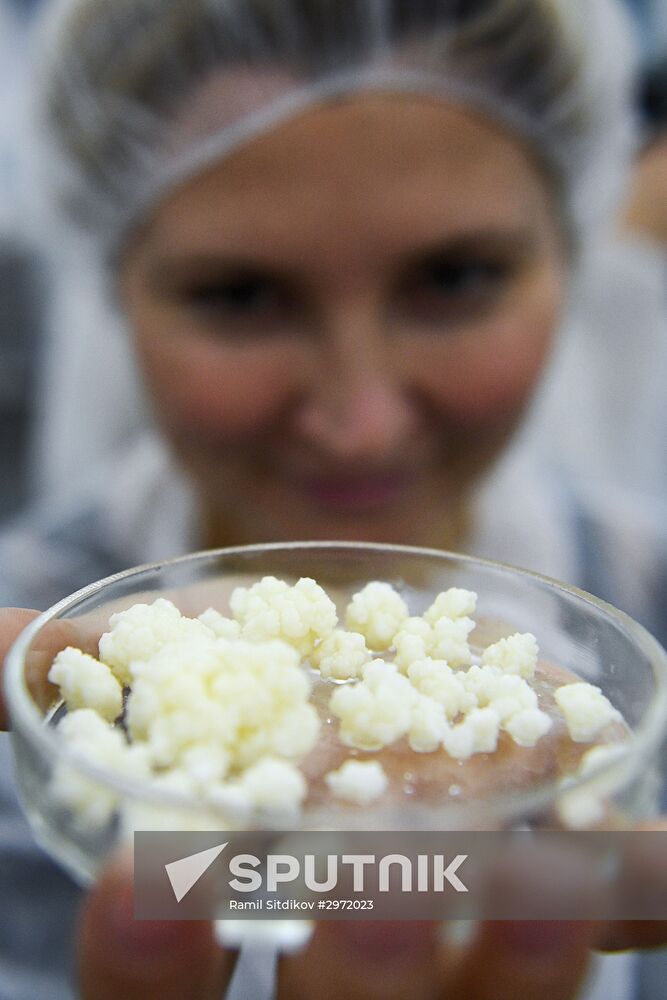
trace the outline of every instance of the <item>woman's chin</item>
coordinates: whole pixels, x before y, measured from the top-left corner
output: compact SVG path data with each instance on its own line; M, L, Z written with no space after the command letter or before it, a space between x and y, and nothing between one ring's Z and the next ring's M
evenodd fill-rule
M462 544L463 533L461 529L462 518L445 510L430 511L416 505L413 509L359 512L354 515L333 515L330 511L325 515L319 512L301 512L301 516L293 516L292 512L287 512L281 518L274 509L271 516L253 518L242 532L244 542L298 541L315 541L319 540L371 542L381 544L395 544L442 548L455 548Z

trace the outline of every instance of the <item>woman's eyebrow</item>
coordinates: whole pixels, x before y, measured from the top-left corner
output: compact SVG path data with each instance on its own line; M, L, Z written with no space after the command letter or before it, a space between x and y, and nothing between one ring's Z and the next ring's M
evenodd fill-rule
M500 229L485 229L460 232L414 249L411 254L416 260L439 258L469 258L484 257L521 258L531 255L536 251L538 242L537 234L531 229L523 227L509 227Z
M158 251L145 263L150 283L159 288L255 274L259 272L267 273L277 278L290 278L282 259L265 256L259 248L257 254L236 254L232 252L190 251ZM536 251L537 237L533 230L525 227L504 227L465 231L406 246L391 255L391 263L408 266L435 259L467 259L484 258L521 259Z
M249 258L230 254L206 253L196 252L190 253L181 251L173 254L160 254L147 262L146 269L150 282L156 287L167 287L177 285L250 275L268 271L280 277L280 264L258 258L253 260Z

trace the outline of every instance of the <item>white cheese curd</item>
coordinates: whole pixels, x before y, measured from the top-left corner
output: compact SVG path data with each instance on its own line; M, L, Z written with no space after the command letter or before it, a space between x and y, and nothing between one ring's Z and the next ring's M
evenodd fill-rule
M196 797L198 789L198 783L195 777L182 768L175 768L154 775L153 786L156 790L167 792L190 799Z
M246 822L253 811L253 807L248 790L242 787L238 781L229 781L210 785L203 791L206 799L216 810L220 810L233 822Z
M404 674L413 661L427 658L433 642L433 632L430 624L420 617L409 617L402 623L401 627L393 638L392 644L395 649L394 662Z
M606 806L599 796L592 794L588 791L575 789L561 794L556 801L556 811L559 819L566 828L576 830L584 830L593 827L602 821L606 812Z
M212 638L214 633L201 621L182 616L173 603L160 597L150 605L137 604L126 610L112 615L110 619L110 631L102 635L99 646L100 659L110 667L120 682L125 685L131 682L130 667L133 661L144 661L149 659L165 645L178 640L188 641L200 638Z
M548 714L536 708L528 708L520 710L503 723L503 728L510 735L514 742L523 747L534 747L538 740L551 729L553 723Z
M526 691L519 690L515 691L509 691L505 694L499 693L489 704L498 715L504 729L508 722L521 712L537 711L538 701L536 693L530 689Z
M188 748L202 743L213 744L220 742L223 733L236 722L234 709L211 697L211 677L215 675L219 661L214 647L178 643L162 649L146 664L132 686L127 702L127 724L133 739L145 739L150 747L154 763L160 767L175 766Z
M111 671L110 667L78 649L68 647L57 654L47 678L58 686L69 710L84 708L94 709L105 720L112 722L122 713L122 687Z
M428 656L447 661L450 667L457 668L466 667L472 663L472 655L469 644L468 638L475 625L472 619L465 617L454 619L442 617L431 624L424 619L412 617L406 620L392 642L396 650L395 662L405 673L411 662L423 659Z
M360 633L348 632L342 629L335 629L331 634L317 644L310 655L310 665L319 670L322 677L343 680L361 677L363 668L372 658L372 654L367 648L364 636Z
M443 706L431 698L420 695L412 706L410 726L408 733L408 740L410 748L414 751L420 753L430 753L436 751L442 742L448 725L447 720Z
M533 747L552 728L552 718L540 708L537 691L529 683L535 676L539 648L533 633L516 633L489 646L474 663L470 645L477 595L457 587L441 592L422 617L409 616L405 599L386 582L373 581L353 596L346 610L346 628L339 628L336 607L316 581L303 577L294 586L268 575L252 586L235 588L230 602L233 619L210 607L195 620L184 616L164 598L113 615L100 643L100 661L70 646L55 657L48 678L59 686L69 712L57 725L65 744L101 767L147 781L158 791L194 799L201 807L157 806L130 801L119 803L117 793L94 782L63 762L55 765L52 786L56 801L76 814L74 821L83 830L99 830L119 811L122 832L137 829L200 829L249 822L255 813L297 821L309 789L299 765L317 746L321 727L319 712L312 700L313 670L319 670L317 704L322 690L330 689L329 710L336 720L340 743L371 753L404 739L415 754L443 752L461 763L477 753L494 754L502 730L520 747ZM592 741L605 725L622 717L596 687L579 681L559 687L554 696L575 742ZM333 797L362 806L378 800L390 786L379 760L348 760L324 778ZM607 787L593 794L562 793L561 817L571 825L592 825L602 817L604 795L615 790ZM582 775L620 747L595 747L581 761ZM123 727L113 725L123 711L123 685L128 688Z
M189 831L193 832L228 829L228 825L212 810L208 810L206 802L201 802L201 808L195 808L191 805L180 806L175 802L164 805L157 805L148 801L126 799L120 803L119 811L121 836L130 840L136 831ZM199 783L192 775L181 769L173 769L166 772L153 775L150 783L152 790L192 801L202 798Z
M584 753L580 761L579 766L578 773L583 776L587 776L605 764L621 757L627 753L627 747L622 743L599 745L591 748Z
M506 638L503 638L485 649L482 655L482 664L492 666L497 668L505 673L515 674L527 680L534 678L539 652L535 636L530 633L516 633Z
M444 617L451 619L466 618L471 618L475 613L477 602L477 593L459 588L449 588L448 590L440 593L424 614L424 620L431 625L435 625L438 620Z
M59 724L59 731L67 746L79 755L94 764L137 779L147 779L150 775L150 765L145 748L140 746L129 746L122 731L111 727L98 713L91 709L78 709L68 714ZM94 831L105 826L113 815L119 801L119 793L82 774L62 760L55 765L51 786L51 792L58 804L68 808L75 818L76 826L85 831Z
M229 770L231 754L218 743L203 743L192 745L181 754L181 766L184 772L192 781L195 787L199 790L206 788L212 783L223 779Z
M256 810L285 820L288 816L296 816L308 792L307 782L300 770L293 764L278 757L264 757L249 767L237 778L231 781L213 783L200 789L193 788L210 806L225 813L228 821L234 823L247 822Z
M301 760L315 747L320 731L320 719L314 706L310 704L300 704L292 708L286 707L270 727L267 737L261 728L256 729L254 738L248 738L238 757L239 763L244 764L252 761L262 754L270 753L280 755L293 760Z
M249 588L237 587L231 595L230 606L235 619L241 623L243 636L251 641L281 639L295 647L302 656L309 656L317 641L329 635L337 625L336 607L322 588L311 578L301 578L293 587L275 577L267 576Z
M285 811L295 811L305 799L307 792L306 780L301 772L293 763L277 758L266 757L258 761L245 771L238 782L241 790L246 793L253 806L262 809Z
M497 747L500 725L500 720L492 708L476 709L471 710L457 725L447 727L442 741L444 748L449 755L460 760L464 760L477 753L494 753Z
M448 728L445 733L443 739L443 746L447 753L452 757L459 760L463 760L467 759L473 755L475 751L475 732L465 719L456 725Z
M504 674L496 667L474 665L460 677L465 689L476 697L479 707L493 706L502 723L522 709L534 709L538 707L538 698L534 689L522 678L514 674Z
M376 581L368 584L360 591L354 595L346 610L346 625L349 630L361 633L365 637L368 647L373 650L387 650L391 645L394 637L408 617L408 609L404 600L390 584Z
M119 760L128 746L123 731L110 726L94 709L83 708L68 713L59 723L58 732L70 748L82 755L87 755L97 763L113 763Z
M460 713L466 713L478 705L474 694L467 691L461 676L453 672L445 661L428 658L412 663L408 668L408 679L421 694L434 700L442 706L448 719L452 720Z
M217 638L231 639L241 638L241 626L239 622L234 619L225 616L215 609L209 608L198 616L198 620L213 632Z
M446 617L441 617L432 624L432 639L430 647L430 654L433 658L446 660L451 667L458 668L470 665L472 661L472 655L468 641L469 634L475 628L475 622L467 617L453 619Z
M207 643L175 644L161 649L149 662L142 665L128 698L127 721L132 737L147 740L155 764L161 767L178 765L188 750L201 744L221 747L233 767L245 767L266 755L277 754L300 759L313 748L319 732L319 720L315 707L309 704L310 682L301 667L298 652L291 646L279 640L253 643L242 640L217 639Z
M474 663L469 669L457 675L463 685L468 692L474 695L480 705L485 705L489 703L493 695L499 673L495 668L489 667L482 667Z
M500 728L500 720L498 715L491 706L486 708L476 708L469 712L465 719L466 725L472 730L474 741L473 753L491 753L496 752Z
M340 738L346 745L369 751L378 750L394 742L408 732L411 721L411 708L418 695L405 677L401 676L393 665L381 660L374 660L364 668L363 681L337 688L332 694L329 705L332 713L340 719Z
M557 688L554 698L565 719L570 736L576 742L588 742L593 740L608 723L622 720L620 712L614 708L598 687L584 682L577 682Z
M325 777L326 784L331 792L335 797L361 805L367 805L381 798L388 786L388 779L380 763L376 761L362 762L348 759L337 771L329 772Z
M572 829L586 829L598 824L604 819L609 807L604 797L613 796L623 782L624 773L615 769L612 773L602 775L584 788L576 788L562 792L557 802L557 812L562 823ZM621 743L595 746L585 752L579 763L578 776L586 777L604 765L623 756L628 748Z
M365 665L362 671L363 682L375 691L381 686L389 687L401 694L409 701L414 699L415 693L408 679L399 673L395 665L377 657Z
M162 831L209 832L213 829L220 831L230 828L221 818L218 813L211 810L207 812L204 805L201 812L195 811L190 807L179 808L175 803L165 806L159 806L144 802L126 799L119 804L120 839L131 842L135 832L145 831L150 832Z
M74 824L81 832L88 833L102 829L111 821L119 802L117 791L92 781L73 768L59 761L54 768L51 786L51 793L58 804L71 812Z

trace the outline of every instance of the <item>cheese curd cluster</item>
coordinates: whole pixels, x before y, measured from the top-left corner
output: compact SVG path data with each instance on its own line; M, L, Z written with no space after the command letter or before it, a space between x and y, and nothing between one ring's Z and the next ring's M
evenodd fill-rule
M472 656L468 641L475 624L471 616L476 612L477 595L473 592L457 588L452 588L440 593L422 617L406 617L392 639L392 644L395 650L395 663L405 673L412 662L429 657L446 661L450 667L457 668L472 664Z
M137 604L122 612L112 615L110 619L110 631L102 635L99 645L100 660L110 668L122 685L130 684L132 679L130 663L148 660L163 647L175 641L188 642L199 638L208 639L212 637L212 632L203 622L183 617L172 602L159 597L152 605Z
M608 723L622 720L621 713L614 708L598 687L584 682L577 682L559 688L555 693L555 700L565 718L570 736L574 742L591 742Z
M569 779L564 779L562 783L565 790L559 797L556 804L557 811L562 824L571 829L586 829L594 826L603 821L608 810L609 799L617 792L619 785L619 772L615 770L599 774L596 781L589 782L582 788L569 788ZM577 772L578 777L588 778L607 764L621 759L626 751L623 743L611 743L591 747L581 758ZM624 776L621 769L620 778L621 784Z
M310 656L310 665L320 670L321 677L343 680L361 677L364 666L372 659L372 653L367 649L365 636L356 632L349 632L342 629L335 629L332 633L315 646Z
M304 656L309 656L318 640L327 637L337 625L336 607L321 587L311 578L302 578L293 587L275 577L267 576L249 588L239 587L234 590L230 603L234 618L241 624L243 636L253 641L280 638L294 646Z
M308 785L299 765L317 745L321 723L311 697L314 672L333 687L328 705L343 745L372 754L404 738L417 754L443 752L460 761L495 751L502 731L521 747L532 747L552 728L553 718L540 708L533 686L539 651L532 633L518 633L499 640L475 656L470 646L478 595L456 587L440 593L422 616L411 616L404 598L387 582L373 581L353 596L344 613L346 628L339 627L336 604L313 579L303 578L293 585L269 575L251 586L235 588L230 599L231 618L210 608L197 618L186 617L164 597L113 615L99 645L99 660L71 647L57 654L48 678L60 687L68 712L57 728L69 747L96 765L152 782L156 788L195 798L242 821L260 809L282 814L297 813L308 797ZM591 742L608 723L622 718L597 687L579 682L559 687L554 696L574 742ZM83 826L95 827L107 822L119 802L116 793L79 774L70 764L58 764L53 781L59 802L74 810ZM389 782L379 761L349 760L323 778L332 796L365 806L385 795Z
M333 692L329 708L339 718L341 741L360 750L378 750L404 736L415 752L430 753L441 747L453 758L464 760L476 753L494 753L502 729L521 747L533 747L553 726L552 718L539 707L537 694L528 682L534 679L540 649L532 633L514 633L485 648L478 663L474 663L468 639L475 626L476 593L455 587L439 594L422 617L409 616L403 599L387 584L371 583L353 597L347 610L346 623L360 632L373 650L394 649L393 662L374 660L364 665L359 657L348 674L338 667L326 675L341 678L357 676L359 683ZM561 686L554 696L574 741L592 741L609 722L622 718L597 688L582 682Z
M394 636L408 617L408 607L404 600L390 584L376 581L368 583L361 591L354 595L346 610L346 625L348 629L362 634L371 649L378 651L387 649L392 643Z
M363 668L361 681L336 689L330 700L330 710L340 721L340 738L349 746L368 751L377 751L404 736L415 752L430 753L441 747L452 757L463 761L476 753L495 752L501 729L507 732L516 744L532 747L553 726L550 716L539 708L537 694L519 674L520 669L527 670L530 662L533 675L537 658L537 645L533 635L512 636L511 648L516 650L516 657L510 659L505 649L499 658L503 665L473 665L467 670L454 670L445 659L423 658L410 663L405 677L394 664L375 659Z
M70 749L97 767L112 770L120 776L142 779L150 778L151 770L148 756L144 747L129 745L122 730L110 726L101 715L91 708L79 708L70 712L59 724L58 729ZM84 829L94 829L102 827L111 819L118 802L118 796L114 789L90 780L65 761L57 761L53 776L53 785L58 803L72 811L80 827Z
M235 592L238 619L227 619L211 608L198 619L185 618L172 603L162 598L149 605L140 603L111 617L109 630L100 640L100 661L70 647L57 654L48 676L59 687L69 712L57 727L64 740L81 757L122 774L153 780L157 787L197 797L214 805L228 804L237 815L258 809L296 810L306 797L306 782L297 764L315 747L321 723L316 709L310 702L311 680L301 665L303 648L336 623L335 608L315 581L301 580L295 587L294 615L289 615L281 604L283 634L268 614L264 615L265 635L258 636L257 597L268 606L270 595L290 589L267 577L247 599L248 591ZM53 778L59 802L75 810L81 822L92 827L107 820L118 797L64 765ZM123 713L123 687L127 691L123 728L111 725ZM255 640L246 638L254 630Z
M500 730L504 729L519 746L532 746L551 729L552 719L538 707L538 698L528 681L534 677L539 652L533 634L515 634L484 649L480 664L474 664L469 638L475 626L476 593L455 587L440 593L422 617L409 616L404 600L387 584L371 583L353 597L347 609L346 623L364 636L370 649L394 651L393 663L382 659L356 665L357 684L336 689L330 700L331 711L340 721L340 738L349 746L368 751L378 750L405 736L414 752L431 753L442 747L449 755L462 761L476 753L490 753L496 750ZM354 676L337 672L334 677Z
M59 686L63 697L70 711L86 708L91 709L105 720L112 723L121 715L123 706L123 687L108 665L99 661L78 649L69 647L58 653L49 673L49 680Z
M325 777L326 784L333 795L341 799L360 805L366 805L371 803L382 796L388 787L388 780L380 763L376 761L365 761L347 760L337 771L329 772Z

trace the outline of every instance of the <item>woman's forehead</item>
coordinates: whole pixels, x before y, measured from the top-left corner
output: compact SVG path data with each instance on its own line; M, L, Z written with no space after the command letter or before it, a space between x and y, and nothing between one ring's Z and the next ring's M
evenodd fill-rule
M422 232L425 239L470 232L521 227L533 224L549 200L548 182L518 137L482 115L436 97L367 93L314 107L260 135L178 189L159 206L148 228L149 240L164 249L174 242L180 250L213 250L227 243L236 247L278 240L288 249L290 242L306 239L316 242L361 229L392 242Z

